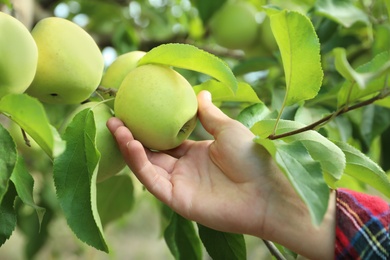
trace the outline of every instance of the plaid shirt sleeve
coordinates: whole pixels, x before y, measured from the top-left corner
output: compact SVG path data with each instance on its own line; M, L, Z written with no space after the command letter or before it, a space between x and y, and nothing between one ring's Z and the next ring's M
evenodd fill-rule
M390 216L390 205L381 198L344 189L337 189L336 214L336 230L335 253L335 259L390 259L390 240L389 236Z

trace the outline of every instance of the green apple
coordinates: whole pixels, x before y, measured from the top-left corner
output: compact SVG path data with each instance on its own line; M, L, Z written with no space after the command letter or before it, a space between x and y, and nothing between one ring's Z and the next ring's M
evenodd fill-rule
M258 13L263 15L263 19L258 26L258 30L256 38L254 42L249 46L243 49L246 55L250 57L252 56L261 57L269 57L273 56L273 53L278 50L278 46L275 38L272 31L269 17L264 13Z
M238 1L236 2L228 2L225 4L215 13L210 21L210 28L211 34L214 38L217 44L230 49L241 49L250 45L256 40L258 24L256 20L256 13L257 11L255 7L249 3L242 1Z
M14 93L16 94L25 92L31 83L36 72L38 59L38 52L36 44L27 28L20 22L11 16L0 11L0 99L7 94Z
M103 57L99 48L94 40L86 31L76 24L68 20L56 17L50 17L41 20L36 24L31 33L38 47L38 63L37 72L31 86L27 89L27 93L39 99L44 102L58 104L76 104L88 99L98 86L101 80L104 68L104 62Z
M118 89L123 80L128 73L137 66L138 61L146 54L146 52L140 51L132 51L121 55L116 58L110 66L109 66L104 74L100 85L106 88ZM103 93L102 96L106 99L110 98L110 94ZM113 107L113 102L108 102L107 104Z
M189 82L180 74L168 66L148 64L137 67L130 71L122 83L116 96L114 106L115 116L122 120L126 126L130 129L135 139L139 140L145 147L155 150L166 150L174 148L180 145L188 137L195 127L197 119L197 100L195 92Z
M125 168L126 164L122 156L120 151L114 138L108 129L106 125L107 120L113 116L112 109L105 104L97 102L89 102L81 105L76 108L67 118L61 128L60 132L62 133L72 120L77 114L85 109L91 109L93 113L96 127L96 144L97 148L101 155L99 165L97 178L97 182L103 181L118 173Z

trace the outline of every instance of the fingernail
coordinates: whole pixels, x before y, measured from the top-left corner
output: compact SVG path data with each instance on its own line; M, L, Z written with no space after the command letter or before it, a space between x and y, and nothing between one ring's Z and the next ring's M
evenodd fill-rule
M204 94L206 99L210 101L212 101L212 96L210 92L206 90L205 89L205 94Z

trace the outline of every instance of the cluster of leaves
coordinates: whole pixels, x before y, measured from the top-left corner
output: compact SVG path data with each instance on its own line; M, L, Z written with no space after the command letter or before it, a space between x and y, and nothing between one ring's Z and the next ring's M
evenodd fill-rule
M226 0L213 1L203 0L191 1L191 8L182 7L183 16L166 15L166 11L180 5L175 0L156 7L148 2L132 1L142 7L142 12L125 16L123 10L126 6L120 1L95 1L99 4L80 0L78 13L88 13L90 20L88 30L96 34L101 47L112 44L119 53L141 48L149 52L138 64L157 63L174 66L193 83L196 92L206 89L212 93L214 102L233 117L238 114L237 119L250 128L257 137L254 141L267 149L308 207L315 225L321 222L327 207L330 188L345 187L366 191L368 185L390 198L390 180L385 171L390 169L385 159L389 156L390 106L390 88L388 79L390 70L390 44L389 1L368 1L362 3L351 0L287 1L249 1L259 8L259 12L269 17L272 31L278 46L274 53L248 55L215 46L207 31L207 22ZM96 128L92 110L85 110L76 115L69 129L61 137L59 130L58 114L66 114L68 107L52 112L53 108L25 95L7 95L0 100L0 112L16 123L36 142L49 159L53 174L44 178L54 179L58 201L70 227L79 239L100 250L109 252L104 233L105 226L131 210L134 198L131 179L126 172L96 185L96 177L100 156L96 148L95 132ZM7 129L0 124L0 244L4 243L11 235L17 224L19 200L34 209L38 217L37 227L45 228L45 222L57 208L43 198L39 206L33 199L34 182L25 159L17 149L17 145ZM202 244L213 259L246 259L245 242L243 235L223 233L190 222L162 205L161 218L165 220L164 237L173 256L177 259L202 259ZM113 22L100 17L120 17ZM180 30L170 30L177 24L181 24ZM77 14L70 13L68 19L74 18ZM162 45L161 42L180 42Z

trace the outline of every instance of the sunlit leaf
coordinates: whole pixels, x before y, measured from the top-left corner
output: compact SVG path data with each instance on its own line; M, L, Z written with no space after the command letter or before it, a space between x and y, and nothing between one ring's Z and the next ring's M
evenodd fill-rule
M169 224L164 232L164 237L170 251L175 259L201 260L202 256L201 243L199 238L197 235L193 222L192 222L173 212Z
M103 230L98 213L96 199L96 178L100 154L97 150L95 137L96 133L96 128L92 110L86 109L77 114L68 126L63 137L67 144L66 151L54 160L54 168L53 172L58 200L63 211L69 226L79 239L96 248L103 251L109 252L104 237Z
M349 103L354 102L364 97L371 97L372 94L377 93L383 89L386 85L386 78L390 71L390 52L386 51L377 55L369 62L357 68L355 75L358 75L361 79L363 83L364 88L355 87L354 81L346 80L342 86L338 94L338 105L343 105L349 102Z
M221 82L214 80L208 80L200 85L194 86L194 90L197 94L202 90L208 90L212 95L212 100L215 102L224 102L228 101L235 102L240 102L259 103L261 102L256 93L250 85L244 82L238 82L238 88L235 94L228 90L230 89L225 88Z
M17 193L18 197L22 200L23 203L31 207L36 211L39 222L39 225L41 225L43 217L45 213L45 209L37 205L34 200L33 196L34 184L34 180L28 171L25 163L23 157L19 156L14 170L11 177L11 181L14 183Z
M317 94L322 84L323 73L321 65L320 46L319 40L312 24L309 18L297 12L284 10L282 11L277 11L273 9L268 9L267 12L270 18L272 31L274 35L280 50L283 63L287 91L284 102L286 106L294 104L298 102L314 98Z
M243 124L248 128L250 128L256 123L264 119L276 118L278 116L277 115L276 111L272 112L269 109L264 103L259 103L250 106L241 111L237 118L237 120Z
M361 89L365 89L367 85L370 81L374 80L379 77L386 73L390 70L390 61L387 62L381 67L376 71L363 73L359 73L352 68L347 59L346 54L346 50L342 48L337 48L333 50L335 57L335 65L338 72L348 81L352 82L356 82Z
M342 150L346 156L346 163L345 173L363 182L368 184L384 194L385 195L390 198L390 179L383 170L373 161L359 150L348 144L343 142L335 142Z
M17 158L17 154L16 145L11 136L9 132L0 124L0 202L8 190L8 186L9 180L14 169L16 164Z
M369 18L366 13L365 13L360 9L354 5L355 1L351 0L318 0L316 4L316 13L324 16L346 27L350 27L357 22L362 22L368 24L369 22Z
M329 188L324 179L320 163L312 158L302 141L298 141L287 143L281 140L273 140L258 138L254 141L265 147L270 153L281 170L286 176L298 194L308 207L313 224L319 225L322 221L328 207L328 201L330 192Z
M345 167L345 157L341 149L328 139L317 132L312 130L299 133L286 137L281 138L284 142L290 143L298 141L303 144L312 158L321 164L322 169L322 173L328 185L335 188L335 182L340 179L343 174L343 171ZM275 120L262 120L254 125L251 129L253 133L263 138L267 138L272 132L275 124ZM295 121L280 120L276 132L277 135L301 129L306 126Z
M215 56L192 45L172 43L173 44L165 44L154 48L147 53L138 63L138 65L151 64L149 63L162 64L198 72L209 75L224 84L220 86L226 87L234 92L237 90L237 81L232 72L226 63L216 56Z
M62 141L57 131L49 122L42 104L36 99L24 94L10 94L3 97L0 101L0 112L2 112L15 122L35 140L43 150L47 153L50 158L54 158L63 152L65 148L65 142Z
M244 236L241 234L237 234L222 232L215 230L209 228L199 224L198 223L199 235L208 253L212 259L221 259L242 260L247 259L246 250L246 246Z

